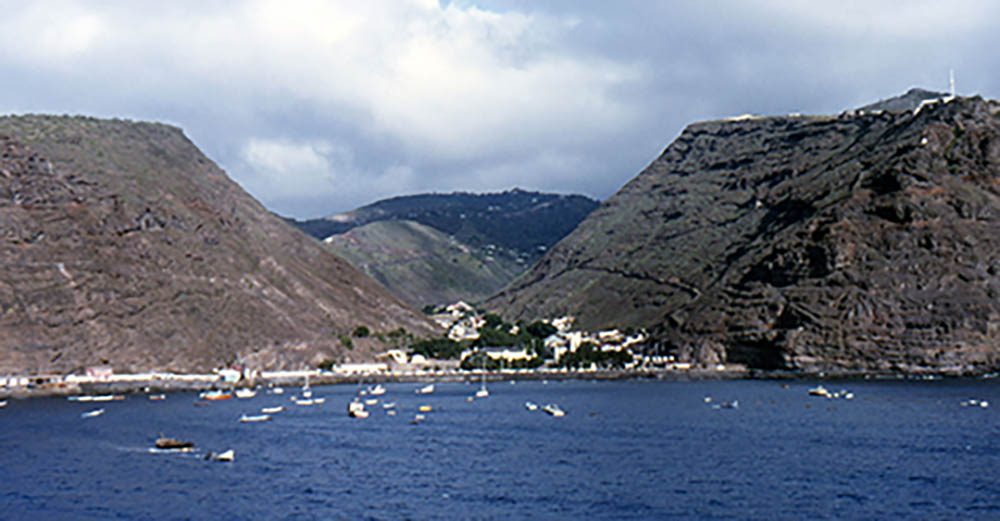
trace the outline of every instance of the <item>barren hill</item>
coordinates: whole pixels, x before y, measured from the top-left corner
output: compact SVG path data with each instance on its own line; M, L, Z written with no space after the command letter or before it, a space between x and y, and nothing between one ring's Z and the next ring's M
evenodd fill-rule
M505 251L495 250L491 254L480 248L471 247L433 228L411 221L375 221L341 234L331 236L323 242L335 253L372 276L400 298L416 307L453 303L460 300L477 302L497 292L526 268Z
M69 371L106 361L119 370L204 370L238 360L256 367L301 367L324 359L365 358L376 346L365 343L348 352L340 340L361 324L376 332L404 328L418 335L431 333L434 326L367 277L264 209L200 152L177 128L156 124L74 117L26 116L0 119L0 372Z
M849 112L833 117L754 117L692 124L646 169L601 206L529 271L488 303L512 319L574 314L585 327L638 326L651 328L659 350L691 361L743 363L755 368L823 371L985 372L998 369L1000 355L1000 105L974 96L919 105L922 94L900 104L885 100L875 112Z

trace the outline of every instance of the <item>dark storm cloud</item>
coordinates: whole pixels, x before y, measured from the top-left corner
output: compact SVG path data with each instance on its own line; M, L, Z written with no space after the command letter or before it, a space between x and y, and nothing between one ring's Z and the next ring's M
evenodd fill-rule
M529 1L285 2L258 0L249 2L178 2L157 10L130 2L94 3L83 2L7 3L0 25L0 110L7 112L65 112L159 120L179 125L241 184L276 212L303 217L343 211L385 196L422 191L495 190L517 186L606 197L635 175L690 121L749 113L830 113L902 92L913 85L945 89L950 67L956 69L960 92L995 97L1000 90L992 31L999 11L991 2L952 2L945 8L933 2L797 2L789 1L679 2Z

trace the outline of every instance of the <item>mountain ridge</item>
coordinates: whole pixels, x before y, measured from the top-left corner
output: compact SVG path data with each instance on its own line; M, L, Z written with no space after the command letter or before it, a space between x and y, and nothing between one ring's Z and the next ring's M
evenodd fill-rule
M651 165L606 201L532 268L486 304L511 319L548 318L567 314L576 316L582 328L649 327L658 352L701 363L740 363L755 368L814 372L846 370L981 372L997 368L1000 280L986 268L998 263L1000 220L996 171L1000 162L1000 127L997 104L977 98L943 98L931 103L914 96L897 110L852 111L836 116L745 117L691 124ZM900 265L917 260L920 268L910 273Z

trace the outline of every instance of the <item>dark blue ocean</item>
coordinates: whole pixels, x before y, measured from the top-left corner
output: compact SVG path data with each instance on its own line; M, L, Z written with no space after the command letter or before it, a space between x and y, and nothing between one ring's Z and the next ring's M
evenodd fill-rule
M0 412L0 519L764 519L1000 519L1000 385L994 381L947 380L926 382L858 381L827 383L827 388L853 390L854 400L829 400L806 395L813 382L737 381L667 382L645 381L593 382L589 381L493 383L489 399L466 402L478 386L458 383L438 384L435 395L415 396L416 384L390 384L384 399L398 403L398 416L387 416L379 405L367 420L349 419L345 409L357 386L314 387L327 403L309 407L289 403L290 392L194 407L195 394L175 394L158 403L135 395L122 402L87 404L52 398L13 402ZM158 454L148 451L160 432L196 442L199 451L191 454ZM288 409L269 423L240 424L238 417L278 403ZM568 413L560 419L523 407L526 401L560 404ZM205 462L204 452L231 449L237 454L233 463ZM434 406L420 425L409 424L421 403ZM967 399L989 400L990 408L959 406ZM82 420L80 412L105 407L103 416ZM739 400L739 409L712 409L723 400Z

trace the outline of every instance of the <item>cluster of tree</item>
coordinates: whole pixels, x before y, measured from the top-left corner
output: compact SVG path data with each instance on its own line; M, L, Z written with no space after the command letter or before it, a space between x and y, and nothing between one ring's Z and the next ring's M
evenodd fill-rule
M545 348L543 340L557 331L556 327L541 321L537 321L527 324L519 323L515 329L514 325L505 322L498 315L490 313L483 316L485 324L479 331L480 337L472 343L473 347L524 347L541 358L551 358L551 354Z
M553 325L538 321L527 324L522 323L515 325L503 321L499 315L488 313L483 316L484 324L480 329L480 336L477 340L460 342L444 337L419 340L411 344L409 351L411 355L417 354L436 359L458 359L464 350L471 348L498 347L526 348L533 356L530 362L516 362L520 365L506 366L516 368L525 367L529 368L541 366L545 359L553 357L551 352L545 348L544 339L558 331ZM497 362L477 360L469 368L479 368L483 362L489 369L491 363L499 367Z
M462 360L460 367L465 370L482 369L488 370L511 369L533 369L544 365L544 360L538 356L523 360L504 361L493 359L483 352L476 352Z
M410 355L418 354L427 358L442 359L455 359L461 356L462 351L466 348L466 344L462 342L458 342L445 337L420 340L414 343L410 347Z
M627 364L632 361L632 356L629 352L624 350L618 351L603 351L597 346L588 342L582 344L573 352L567 352L561 356L559 362L560 366L570 368L581 368L590 367L592 364L601 367L622 368Z

